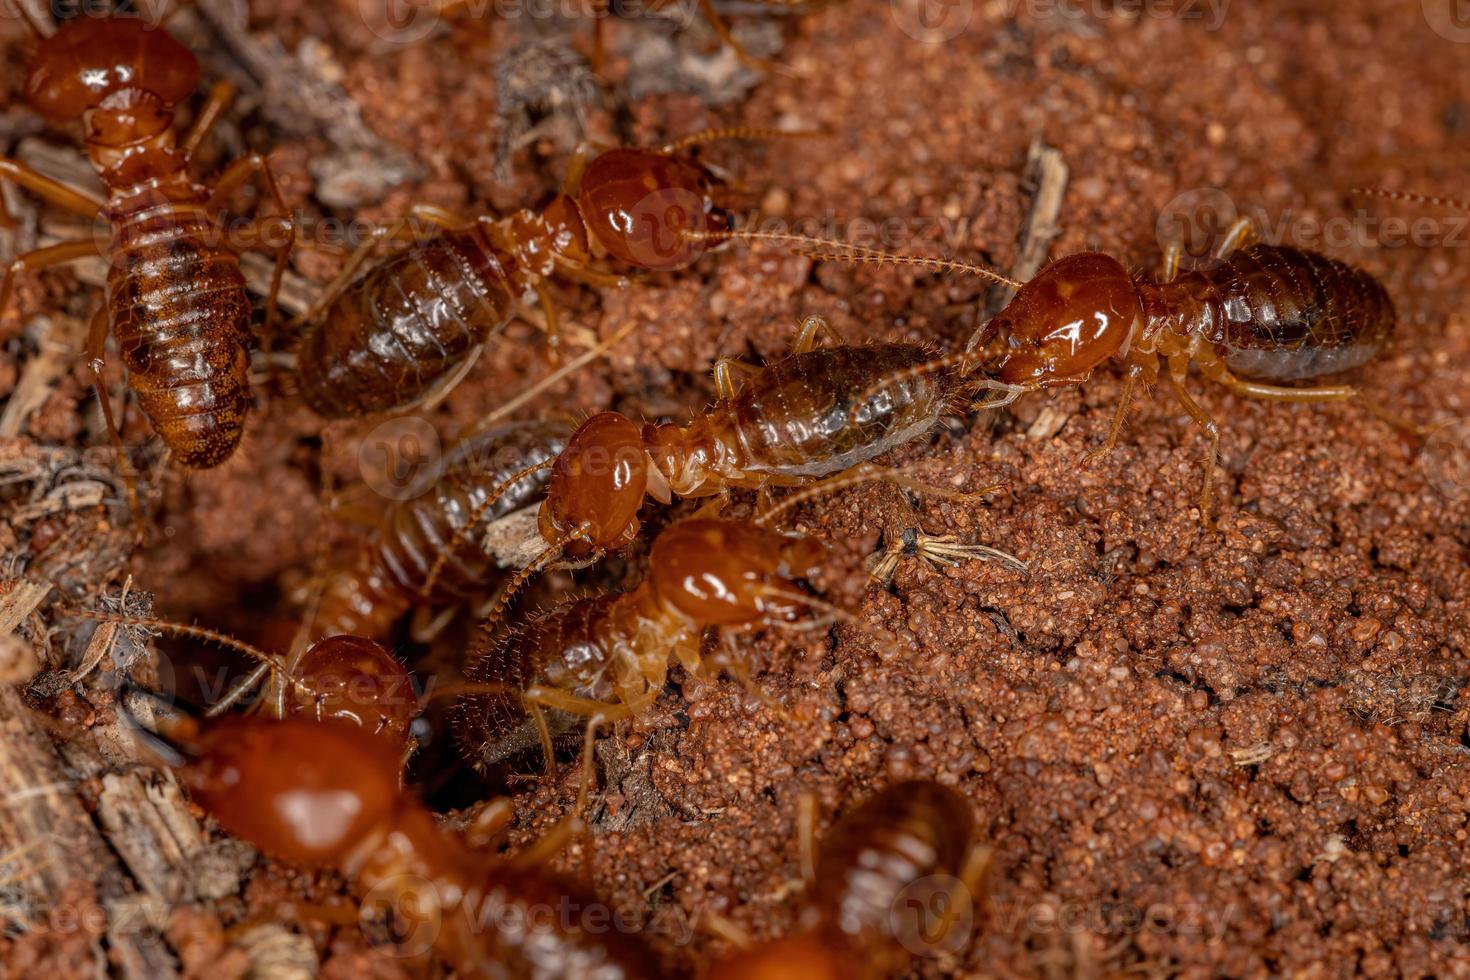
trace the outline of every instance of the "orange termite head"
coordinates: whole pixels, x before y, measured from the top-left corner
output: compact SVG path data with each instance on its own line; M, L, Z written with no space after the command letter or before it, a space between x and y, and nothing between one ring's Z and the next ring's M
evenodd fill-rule
M187 760L175 770L192 797L228 831L279 858L306 865L338 865L376 829L387 823L400 798L398 779L401 750L357 725L292 718L279 721L252 717L228 719L212 724L182 746Z
M641 427L619 413L603 412L592 416L573 433L553 466L547 494L539 514L539 528L548 541L563 540L576 529L584 528L584 539L570 542L562 551L569 557L581 557L595 550L611 551L621 548L636 538L639 527L638 515L645 494L651 493L667 502L668 494L644 447Z
M683 268L697 259L705 244L684 238L683 231L713 232L728 231L734 226L732 216L714 201L722 182L704 167L684 156L644 149L616 149L602 153L590 161L583 174L577 202L592 237L617 259L639 268L665 270Z
M983 347L982 370L992 378L1006 384L1043 387L1080 381L1106 359L1125 351L1143 310L1132 278L1118 261L1102 253L1080 253L1055 261L1023 285L1011 302L987 324L988 343Z
M680 522L665 529L654 543L649 559L650 579L659 596L675 608L696 621L708 625L734 625L762 620L794 618L802 608L796 580L814 575L826 551L815 539L789 536L743 521L697 518Z
M24 87L26 97L35 108L56 123L80 117L88 110L100 107L110 95L129 89L150 93L166 111L189 95L198 83L200 73L197 58L163 28L131 16L78 16L64 23L53 35L40 41L30 63Z
M286 712L288 716L300 716L320 721L338 721L354 725L401 745L407 742L418 703L412 692L410 677L404 665L385 648L372 640L352 635L337 635L317 641L302 656L297 667L297 683L288 686L286 693Z
M858 980L876 975L839 942L841 937L818 931L803 933L730 956L716 964L707 975L707 980Z

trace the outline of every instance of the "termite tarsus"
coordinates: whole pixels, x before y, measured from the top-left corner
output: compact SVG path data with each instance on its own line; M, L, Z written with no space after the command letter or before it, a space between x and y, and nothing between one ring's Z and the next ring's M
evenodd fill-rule
M1085 383L1100 364L1116 356L1126 365L1121 396L1100 456L1114 448L1137 386L1161 379L1210 440L1200 501L1201 520L1209 521L1214 466L1220 439L1218 423L1184 390L1189 365L1194 362L1206 377L1245 397L1290 402L1334 402L1359 395L1350 385L1291 386L1361 366L1381 350L1396 324L1393 304L1381 284L1369 273L1310 251L1255 242L1251 222L1242 219L1229 230L1206 268L1179 272L1179 243L1168 248L1159 277L1129 273L1119 261L1103 253L1079 253L1054 261L1021 287L1009 304L975 333L964 352L943 355L926 364L904 369L871 387L875 393L903 378L936 371L979 369L983 386L1005 392L991 406L1005 405L1025 391ZM790 234L738 231L722 233L688 233L697 239L767 241L824 250L819 257L855 262L918 261L996 277L980 267L900 256Z
M433 813L399 786L399 758L390 744L359 726L294 717L278 721L256 716L226 718L201 727L182 721L168 726L166 738L145 734L153 750L169 762L190 794L226 830L279 859L306 866L333 868L348 879L365 902L392 910L408 943L425 953L430 945L465 978L554 977L570 980L629 980L662 976L649 952L626 931L607 927L606 917L584 920L583 913L594 905L578 887L547 872L534 860L506 860L487 855L439 826Z
M528 504L541 494L546 484L545 470L537 466L561 452L571 427L558 422L525 422L504 424L460 441L446 455L442 472L425 494L392 505L377 515L378 529L352 566L328 573L312 622L311 635L346 633L378 638L387 634L394 623L416 603L452 602L490 594L503 574L495 563L473 540L473 534L487 523Z
M603 253L639 270L679 269L698 256L698 247L680 233L729 229L732 218L713 199L721 183L707 168L680 152L692 145L722 138L814 135L750 129L719 129L691 135L658 150L621 148L573 158L561 193L540 210L525 209L505 218L464 218L433 207L417 206L410 221L381 227L360 246L302 320L304 327L298 358L301 396L314 411L326 418L357 417L442 395L468 369L487 340L508 321L518 305L538 299L553 338L557 321L545 281L553 276L600 286L623 285L624 279L589 267ZM413 244L379 262L359 278L354 278L378 241L404 238ZM440 234L414 242L420 221L441 228Z
M973 844L973 818L969 803L954 790L930 780L912 780L888 786L838 821L824 837L807 885L811 889L795 935L722 959L708 974L708 980L769 980L774 977L800 977L809 980L881 980L905 968L921 953L960 952L971 936L989 851Z
M932 349L912 344L844 345L822 317L810 316L799 327L789 355L758 370L727 358L717 363L714 374L718 401L686 426L639 424L616 412L599 412L578 428L556 460L538 521L548 549L543 556L564 555L574 559L614 552L634 539L640 527L638 513L646 495L666 504L674 495L695 497L738 489L805 488L775 505L783 510L800 500L862 480L886 480L926 492L967 499L977 496L934 489L895 470L866 465L870 460L933 429L944 414L965 408L973 389L961 370L923 370L935 358ZM1023 571L1025 566L1012 556L986 546L953 544L948 538L919 535L913 552L939 563L974 557L996 560ZM816 346L823 334L836 341L835 346Z
M455 733L468 762L486 767L540 744L549 767L554 767L553 738L571 730L579 717L590 719L585 730L588 747L599 723L636 716L661 692L671 659L696 676L704 676L700 641L707 626L723 632L849 616L800 589L797 581L813 573L824 549L813 539L783 535L748 522L695 517L667 527L652 545L647 579L630 592L571 600L504 636L483 628L469 676L473 682L504 685L521 693L470 695L456 705ZM717 655L719 666L743 681L748 672L725 650ZM584 749L582 799L588 787L592 754Z
M173 108L194 90L200 75L195 56L161 28L127 16L81 17L67 21L50 37L39 40L25 79L25 94L32 105L53 122L84 121L86 153L108 193L106 201L60 183L16 161L0 158L0 175L49 202L88 218L103 217L111 227L111 240L104 248L91 238L68 240L23 254L10 262L0 289L0 312L7 306L15 275L107 253L110 257L106 301L94 314L86 352L109 428L117 439L101 377L102 356L110 321L140 405L175 458L190 468L209 468L227 460L240 440L249 403L246 343L251 334L250 305L237 254L220 241L214 213L250 176L257 175L284 216L255 221L255 232L284 231L267 305L267 331L272 327L280 282L296 227L265 158L256 152L237 160L208 189L189 176L190 161L234 93L229 84L216 85L182 141L175 132ZM0 205L0 223L15 224Z

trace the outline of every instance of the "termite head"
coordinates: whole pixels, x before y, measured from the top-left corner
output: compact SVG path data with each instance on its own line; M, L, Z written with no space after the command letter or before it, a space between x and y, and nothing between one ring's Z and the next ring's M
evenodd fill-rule
M687 267L707 246L684 236L683 232L724 232L734 225L730 214L714 202L721 183L708 169L684 156L651 150L617 149L602 153L590 161L583 174L577 202L593 239L615 258L639 268L666 270Z
M695 518L665 528L654 543L649 560L651 582L659 596L690 618L710 626L796 619L804 610L797 581L815 573L826 551L815 539L789 536L743 521Z
M404 665L379 643L358 636L336 635L317 641L303 654L296 667L296 683L288 685L285 694L286 714L322 721L335 721L354 725L401 745L406 744L418 705L412 691L410 678Z
M1023 285L1009 304L986 327L987 342L981 349L981 369L990 377L1009 386L1043 387L1080 381L1105 360L1126 350L1143 310L1132 278L1118 261L1101 253L1082 253L1057 260Z
M378 736L353 725L296 718L277 721L254 717L229 719L212 724L181 745L185 760L175 770L192 797L229 832L280 858L307 865L338 865L377 827L385 823L399 800L398 778L400 750Z
M65 22L52 36L42 39L30 61L24 88L27 99L36 109L56 123L80 117L88 110L100 107L110 95L130 89L151 93L165 112L192 92L199 81L199 64L194 55L161 27L133 17L119 16L99 17L79 16Z
M640 524L637 516L646 493L668 502L667 488L644 448L640 426L621 414L605 411L589 418L573 433L553 467L546 498L539 513L540 534L549 541L562 541L579 528L584 529L580 537L567 543L562 553L574 559L598 551L612 551L623 547L636 537Z

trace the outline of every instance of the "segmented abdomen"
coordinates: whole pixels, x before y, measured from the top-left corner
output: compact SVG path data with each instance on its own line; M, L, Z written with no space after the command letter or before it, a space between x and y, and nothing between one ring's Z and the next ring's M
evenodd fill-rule
M420 598L433 604L490 594L504 573L477 540L478 530L465 535L457 548L449 547L493 490L517 472L561 453L571 429L561 422L518 422L500 426L456 444L446 456L444 470L426 494L392 505L382 530L353 568L330 575L320 601L314 627L315 635L350 634L379 638ZM520 508L544 494L549 471L543 470L516 481L479 519L480 528ZM448 556L427 596L421 593L441 555Z
M478 228L444 233L389 257L348 287L305 332L298 355L301 396L314 411L327 418L354 417L404 406L419 400L452 375L508 318L517 299L512 284L515 272L511 258L488 241Z
M750 472L797 481L834 473L875 457L932 427L957 389L952 371L911 375L904 371L933 359L931 352L915 344L878 344L866 346L819 348L778 360L755 375L735 397L714 407L709 425L727 427L743 453L742 467ZM867 392L861 408L854 414L853 408Z
M854 948L872 957L901 950L897 933L914 924L904 920L914 915L953 909L910 908L912 901L927 905L912 887L931 876L957 877L962 873L971 840L973 820L968 802L955 791L932 781L918 780L891 785L835 824L821 842L813 902L823 921L848 937Z
M250 330L250 304L236 254L211 242L214 231L201 205L178 202L154 205L116 218L107 290L111 324L141 408L172 453L185 467L213 468L229 457L239 442L250 403L245 342Z
M1255 244L1231 253L1222 263L1203 271L1213 294L1208 299L1216 323L1208 337L1231 371L1245 378L1264 381L1301 381L1354 368L1370 360L1383 346L1395 325L1395 312L1388 294L1375 278L1364 271L1316 253L1288 247Z

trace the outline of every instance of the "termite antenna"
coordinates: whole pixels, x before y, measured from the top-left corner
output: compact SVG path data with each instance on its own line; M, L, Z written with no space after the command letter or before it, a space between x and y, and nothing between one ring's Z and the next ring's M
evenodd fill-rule
M1378 188L1353 188L1350 193L1357 195L1383 198L1406 202L1448 207L1460 210L1470 210L1470 201L1459 199L1413 192L1397 191Z
M889 482L926 495L967 503L981 501L987 494L1004 488L1003 484L992 485L975 492L961 492L935 486L910 476L905 468L890 468L863 462L842 473L791 493L758 513L753 522L760 527L769 527L776 517L807 501L867 482Z
M481 626L481 631L488 637L493 634L505 612L516 595L538 574L559 557L566 546L575 540L584 540L591 527L590 522L582 522L567 535L552 542L538 554L507 583Z
M818 139L831 137L832 133L826 130L786 130L763 127L715 127L692 133L667 143L660 148L661 152L673 154L693 147L726 140Z
M71 611L76 616L102 622L153 630L212 643L241 654L260 663L262 667L278 676L288 677L286 666L278 656L266 652L250 644L224 633L203 627L150 617L142 617L112 612L77 609ZM301 682L289 677L289 683L298 688L304 688Z
M680 228L678 233L689 240L711 242L741 241L746 242L765 242L790 246L799 254L806 254L816 259L847 262L852 264L903 265L925 268L935 271L960 272L1019 289L1022 284L982 266L961 261L890 252L835 240L787 232L744 230L706 231Z
M454 534L439 552L419 592L420 597L426 599L431 595L432 591L449 560L464 544L496 502L519 481L538 472L553 467L556 461L554 457L518 471L492 488L487 498L475 507L464 524L456 530Z

